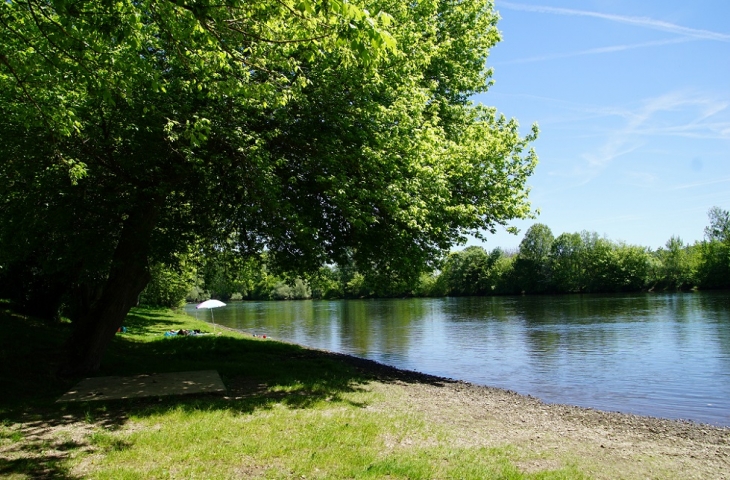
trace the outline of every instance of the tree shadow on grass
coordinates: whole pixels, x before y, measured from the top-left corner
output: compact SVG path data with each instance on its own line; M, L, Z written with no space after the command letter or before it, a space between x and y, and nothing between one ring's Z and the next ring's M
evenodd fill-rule
M76 452L102 452L129 447L104 438L103 432L115 431L125 425L130 417L145 417L173 410L196 411L224 410L244 415L281 406L291 409L307 409L323 402L340 402L359 407L366 406L352 401L350 394L365 389L370 381L443 384L449 380L399 370L370 361L333 353L308 349L295 345L242 336L216 335L165 338L160 330L179 325L173 316L145 311L132 313L125 322L136 335L118 335L109 349L98 375L115 376L205 370L217 370L228 391L223 395L204 394L56 404L57 399L80 380L55 376L62 352L62 344L70 330L69 325L53 325L0 312L0 381L12 389L11 395L0 395L0 475L18 474L38 478L75 478L67 469L69 456Z
M65 461L64 456L59 456L47 455L42 458L30 458L26 457L9 460L0 457L0 476L23 475L22 478L45 479L71 479L82 478L77 476L72 476L64 465Z

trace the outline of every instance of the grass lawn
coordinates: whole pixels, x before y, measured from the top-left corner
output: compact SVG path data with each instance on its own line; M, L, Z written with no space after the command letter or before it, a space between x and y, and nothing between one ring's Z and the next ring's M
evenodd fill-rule
M0 476L11 478L333 478L376 478L407 479L445 478L546 479L584 478L573 466L523 471L516 464L525 456L506 444L498 447L466 446L452 438L449 430L429 421L429 417L395 406L375 384L397 380L339 356L229 331L210 336L165 338L164 331L181 328L211 331L211 326L187 316L162 310L135 309L126 320L127 333L117 335L98 375L115 375L217 369L228 389L227 395L197 395L64 404L54 402L79 380L56 377L62 344L70 330L69 324L51 325L4 310L0 314L0 374L3 387L0 402Z

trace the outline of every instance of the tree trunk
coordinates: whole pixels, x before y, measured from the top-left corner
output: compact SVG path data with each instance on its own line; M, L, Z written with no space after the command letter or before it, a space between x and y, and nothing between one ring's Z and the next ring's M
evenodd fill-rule
M99 369L103 355L131 308L136 305L139 295L150 280L148 261L151 238L160 208L154 204L145 204L132 211L124 222L118 244L115 250L109 274L99 298L77 322L67 344L67 362L60 372L66 375L78 375L93 372Z

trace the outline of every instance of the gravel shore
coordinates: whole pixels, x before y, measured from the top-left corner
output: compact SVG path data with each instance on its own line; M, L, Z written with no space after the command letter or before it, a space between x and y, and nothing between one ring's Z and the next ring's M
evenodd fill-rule
M535 398L500 389L487 387L400 370L366 360L340 355L336 355L377 379L370 387L383 394L384 401L372 408L403 411L419 414L447 430L452 438L464 445L491 447L512 445L523 459L520 468L528 471L573 464L596 479L638 478L667 479L730 479L730 429L689 422L602 411L568 405L546 404Z

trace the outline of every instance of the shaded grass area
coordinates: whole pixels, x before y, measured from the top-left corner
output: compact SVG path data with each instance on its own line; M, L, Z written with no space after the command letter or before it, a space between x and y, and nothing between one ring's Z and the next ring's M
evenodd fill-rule
M123 375L217 369L228 389L227 395L196 395L64 404L54 402L79 380L55 376L61 359L63 342L70 332L70 324L50 325L6 311L0 313L0 379L4 388L0 403L0 475L12 478L333 478L474 478L535 479L584 478L574 467L526 473L516 468L509 445L498 449L453 446L448 433L407 410L379 409L379 394L370 388L371 382L441 382L433 377L400 371L365 361L226 331L199 337L164 337L164 331L183 328L211 331L212 326L183 315L160 310L136 309L127 317L125 334L117 334L98 375Z

